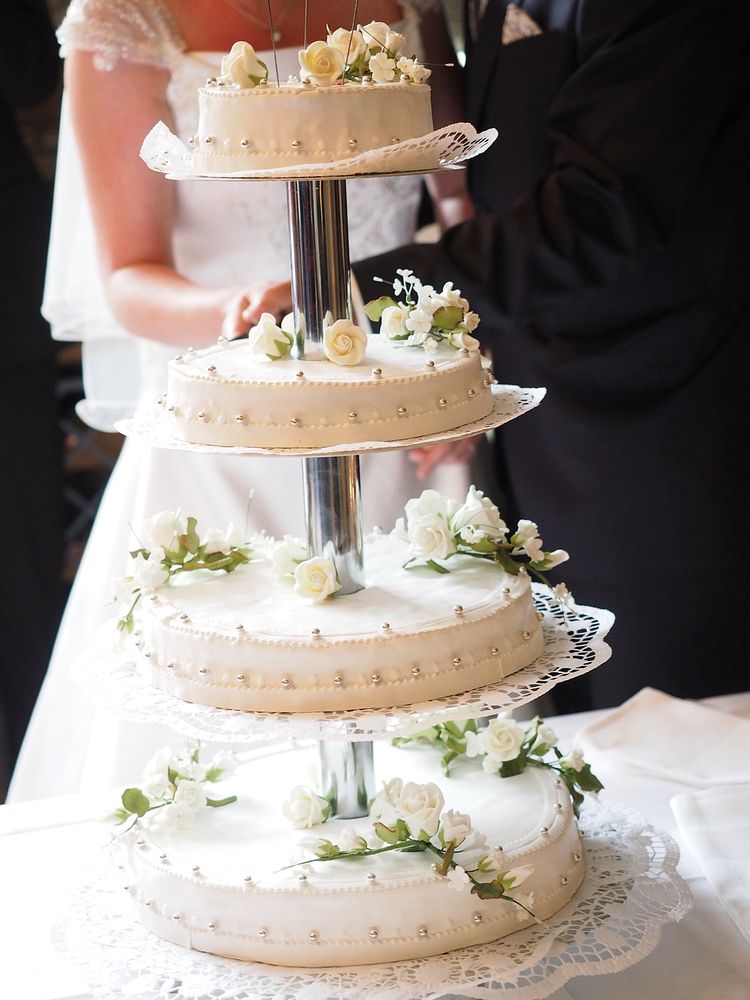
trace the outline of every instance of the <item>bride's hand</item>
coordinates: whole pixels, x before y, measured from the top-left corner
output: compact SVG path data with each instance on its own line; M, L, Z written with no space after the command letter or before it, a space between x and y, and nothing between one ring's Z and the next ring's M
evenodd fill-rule
M416 464L416 474L419 479L424 479L437 465L445 463L449 464L467 462L474 456L482 434L456 441L443 442L418 448L411 449L409 453L409 460Z
M250 328L256 324L263 313L272 313L278 322L292 310L290 282L286 281L243 290L233 295L226 309L221 332L230 341L246 335Z

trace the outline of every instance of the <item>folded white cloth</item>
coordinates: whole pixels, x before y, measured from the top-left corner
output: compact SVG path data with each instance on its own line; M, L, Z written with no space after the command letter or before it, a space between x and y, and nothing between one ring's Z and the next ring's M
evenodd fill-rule
M603 755L635 768L691 786L702 787L750 782L750 721L688 701L677 699L651 688L645 688L636 695L602 718L579 731L576 738L577 744L591 761Z
M670 803L684 842L699 863L705 876L738 929L750 944L750 784L711 788L694 794L690 793L675 796Z

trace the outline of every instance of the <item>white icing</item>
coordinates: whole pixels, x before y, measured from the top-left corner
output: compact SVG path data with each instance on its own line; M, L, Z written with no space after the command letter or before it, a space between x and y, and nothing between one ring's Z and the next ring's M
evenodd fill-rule
M430 88L427 84L400 82L379 86L350 83L321 88L297 83L271 83L250 89L235 89L228 86L208 85L199 91L199 124L193 143L193 167L199 173L219 173L309 163L326 163L430 133L432 128Z
M371 335L362 365L343 367L324 360L286 358L276 361L257 358L246 341L235 341L192 352L169 363L168 390L164 403L171 432L180 440L217 446L274 447L282 448L321 447L378 440L397 441L450 430L486 417L492 410L491 374L483 369L479 353L463 353L444 345L432 356L419 349L395 347L378 335Z
M453 890L431 868L434 855L389 853L375 857L312 864L305 869L306 880L299 880L300 867L281 872L279 868L310 854L295 847L303 835L282 818L281 805L291 786L303 782L315 783L314 753L298 751L254 762L234 783L222 783L222 793L234 791L242 798L232 806L204 810L184 831L163 829L157 820L125 837L126 877L139 919L160 936L185 946L229 957L286 965L315 966L365 964L434 954L496 939L520 928L530 919L517 920L518 908L505 900L487 900ZM476 762L461 761L453 765L452 778L442 776L436 751L422 748L399 750L378 743L375 764L382 781L403 773L416 782L436 781L444 793L447 807L467 813L491 846L503 848L508 868L529 863L535 869L521 891L534 893L534 915L545 920L569 901L583 878L580 840L567 791L549 772L532 769L509 780L487 775ZM333 820L311 831L332 840L347 823L360 830L368 820Z
M277 578L269 560L253 562L228 575L187 573L146 601L139 615L139 642L146 674L154 685L183 699L210 706L250 711L303 712L395 706L434 699L489 684L531 663L544 647L528 575L509 576L493 563L464 556L450 557L451 573L441 575L425 567L401 568L408 557L408 543L394 535L375 535L365 545L366 590L314 604L295 594L291 581Z

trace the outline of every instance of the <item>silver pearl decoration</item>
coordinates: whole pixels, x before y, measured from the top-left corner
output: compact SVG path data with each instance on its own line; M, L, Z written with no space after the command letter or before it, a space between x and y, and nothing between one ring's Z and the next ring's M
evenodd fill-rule
M301 148L303 144L302 145L302 141L298 139L294 139L291 143L291 146L296 149Z
M417 933L420 938L426 938L429 933L427 926L419 926Z
M158 603L159 598L157 594L152 594L150 598L151 602L154 603Z
M240 142L241 147L246 148L250 146L250 140L246 138L242 138Z
M502 588L502 592L505 596L506 595L510 594L510 587L505 586Z
M242 424L246 423L246 418L244 414L237 414L234 418L235 422Z
M143 655L144 655L145 658L151 659L152 657L152 653L149 651L145 651Z
M251 885L253 881L252 876L248 875L245 875L243 879L244 884L247 886L247 885Z
M175 663L171 662L166 664L166 669L169 671L174 671L176 667L175 668Z
M455 605L457 606L454 606L453 610L456 616L462 616L464 612L463 606L459 604Z
M476 395L476 391L473 387L468 390L468 396L471 398L475 396Z
M371 676L371 680L374 685L379 685L382 679L380 673L373 673Z
M399 137L395 136L394 136L392 137L391 138L391 142L394 143L394 144L399 142L400 141Z
M378 928L374 927L370 927L368 934L371 940L378 939L379 933Z
M238 673L236 676L236 680L240 683L244 683L246 680L246 675L243 673Z
M540 834L543 836L547 836L549 832L548 827L544 826L543 825L540 829Z
M382 624L381 628L383 632L388 632L390 629L390 623L386 622Z
M236 631L240 632L244 631L244 626L241 622L235 626L236 630Z
M371 370L371 375L376 378L379 378L382 374L382 369L380 368L375 368Z
M311 630L311 636L314 638L319 638L321 633L319 628L316 627Z
M174 413L175 411L175 406L173 405L169 405L167 408L168 412L170 413Z
M497 656L499 653L499 648L495 646L493 646L490 651L492 656Z
M194 865L191 870L194 875L196 875L200 874L200 869L199 865Z
M522 634L522 639L527 640L531 638L531 634L528 630L524 630Z
M472 914L472 921L476 924L481 924L483 921L483 914L476 912Z
M144 904L147 908L151 908L153 905L153 900L149 898L149 899L144 900Z
M146 842L143 838L139 838L136 842L137 846L141 848L145 846Z
M298 371L297 373L296 371L296 378L299 379L304 379L306 374L302 371Z
M373 872L369 872L366 877L367 877L368 882L372 884L376 881L377 875Z
M189 620L189 615L184 612L180 614L180 620L184 622L188 622Z
M553 807L554 811L560 813L558 812L562 812L563 808L562 804L558 802L556 802Z
M411 672L412 676L416 678L420 676L421 672L421 668L418 666L414 666L411 668Z
M306 883L308 878L307 874L303 872L297 876L300 883Z
M333 679L335 685L339 687L343 685L344 681L344 679L342 675L335 675Z
M168 857L166 853L161 853L159 857L160 862L165 863L167 863L168 859Z
M258 931L258 936L261 938L265 938L268 934L268 930L265 928L260 928Z
M402 406L398 408L398 412L397 410L399 416L405 416L407 412L406 408Z
M347 140L347 144L352 148L356 147L358 143L357 139L353 137L352 137Z
M453 665L457 667L458 666L460 666L461 662L461 658L459 657L454 657L452 660Z
M447 399L441 397L439 400L439 406L442 407L446 407L448 404Z
M460 349L460 354L465 357L469 355L469 350L464 347Z
M582 860L582 855L578 852L574 852L573 857L574 862L579 864Z
M207 371L210 373L215 373L217 369L215 365L212 364L208 366Z
M316 930L311 930L308 935L309 940L314 941L320 940L319 939L319 932Z
M357 412L351 410L348 414L348 419L351 421L356 421L358 416Z
M209 145L213 144L216 140L214 136L206 136L204 142Z
M435 368L435 364L434 360L430 359L426 361L426 367L429 369L433 369Z
M285 677L281 679L281 685L283 689L288 689L292 686L292 682L289 678Z
M183 356L180 354L179 354L175 356L174 361L176 362L180 362L183 360Z
M301 422L300 418L296 417L292 417L290 421L290 423L294 426L299 426Z
M201 667L198 671L199 675L204 676L204 677L209 673L209 669L205 667Z
M541 621L544 619L544 613L540 611L537 611L536 614L538 620Z
M182 915L180 913L176 913L172 915L172 920L178 922L182 919Z
M562 787L562 780L558 778L553 781L554 787L558 788Z
M208 414L204 411L199 411L197 415L198 419L204 422L208 422Z
M212 931L216 930L217 926L217 922L213 920L210 920L207 925L208 929Z

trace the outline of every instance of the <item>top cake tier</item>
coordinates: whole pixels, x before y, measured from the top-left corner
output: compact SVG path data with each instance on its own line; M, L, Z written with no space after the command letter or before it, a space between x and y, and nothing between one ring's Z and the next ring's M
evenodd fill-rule
M220 82L210 83L199 91L199 120L197 134L191 139L195 172L209 175L277 167L292 167L302 164L324 164L421 136L432 131L430 86L405 80L381 85L365 82L343 82L336 86L318 87L300 82L282 84L270 83L252 88L238 88L224 85Z
M177 439L195 444L271 448L319 448L373 441L398 441L450 431L486 417L493 409L492 374L483 367L478 351L459 350L443 345L431 356L420 350L394 347L384 336L370 335L362 364L347 367L320 360L285 358L272 361L258 355L247 340L239 340L189 352L169 363L167 396L164 401L171 432Z

